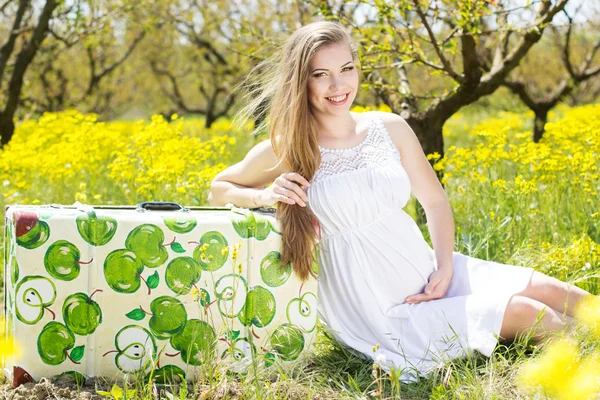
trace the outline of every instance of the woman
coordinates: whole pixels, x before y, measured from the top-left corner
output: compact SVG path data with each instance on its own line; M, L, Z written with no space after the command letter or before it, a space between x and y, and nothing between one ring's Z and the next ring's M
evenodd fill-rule
M282 265L291 262L296 273L304 280L311 272L314 245L318 245L319 283L318 290L319 316L336 339L376 361L388 372L391 366L402 368L401 380L410 381L427 374L441 363L475 349L489 357L499 338L510 339L530 328L534 328L534 338L541 339L545 333L560 330L572 320L575 305L588 292L528 268L478 259L453 251L454 226L450 204L414 133L405 121L396 114L379 112L355 113L349 111L360 86L356 49L350 35L341 25L331 22L316 22L301 27L292 34L276 57L257 66L262 79L249 104L239 115L263 117L268 107L268 128L265 120L257 129L267 128L270 139L257 144L242 161L219 173L213 180L209 200L212 205L232 204L249 208L278 204L277 215L282 225ZM403 209L412 192L425 210L434 250L428 245L415 222ZM534 324L540 312L541 322Z

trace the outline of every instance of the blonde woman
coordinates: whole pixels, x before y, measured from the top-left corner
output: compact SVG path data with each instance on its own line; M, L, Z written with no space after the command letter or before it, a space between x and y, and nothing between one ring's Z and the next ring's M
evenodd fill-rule
M526 267L481 260L453 251L454 225L450 204L414 133L405 121L397 114L378 112L354 113L349 111L360 87L359 68L355 45L345 27L333 22L315 22L296 29L275 57L259 65L260 85L250 95L252 99L239 115L266 117L257 130L267 128L270 139L258 143L243 160L218 174L213 181L208 201L214 205L232 204L249 208L277 205L277 215L282 225L282 265L291 262L296 273L305 280L312 272L313 254L318 254L318 310L320 319L338 341L377 361L387 372L391 366L401 369L401 381L411 381L428 374L443 362L476 350L489 357L499 339L510 339L535 326L534 337L540 339L545 333L560 330L571 321L576 303L589 293ZM412 192L425 209L434 249L429 246L413 219L403 210ZM539 325L534 324L539 313L543 315Z

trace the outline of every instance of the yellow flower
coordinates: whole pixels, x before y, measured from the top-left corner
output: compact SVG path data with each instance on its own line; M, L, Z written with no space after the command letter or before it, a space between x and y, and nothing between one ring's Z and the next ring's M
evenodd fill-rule
M576 310L576 314L577 318L582 324L586 326L600 339L600 296L589 295L580 300L577 306Z
M198 288L194 287L191 292L194 302L198 301L200 296L200 292Z
M0 365L1 367L3 357L18 357L20 351L20 347L14 337L10 335L7 337L5 329L5 319L2 317L0 317Z
M578 353L578 349L576 345L570 341L562 339L549 344L538 359L530 360L524 365L520 375L518 377L518 383L527 391L534 392L541 388L543 391L551 396L556 396L563 392L564 388L570 381L577 371L581 362Z
M558 395L559 398L573 400L585 400L594 398L598 398L598 394L600 394L600 376L597 371L600 371L600 361L599 354L592 354L583 360L576 373L568 383L562 388Z

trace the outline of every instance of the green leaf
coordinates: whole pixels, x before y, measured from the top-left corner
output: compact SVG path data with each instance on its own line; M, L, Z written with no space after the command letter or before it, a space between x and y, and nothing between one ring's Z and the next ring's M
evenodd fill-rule
M97 394L104 397L109 398L113 397L112 396L110 392L102 391L97 391L96 394Z
M128 317L128 318L136 321L140 321L144 319L146 315L140 308L136 308L125 315Z
M240 331L238 330L228 330L225 335L224 335L227 340L234 340L239 337Z
M274 354L269 352L270 353L265 354L264 359L265 357L265 367L269 367L274 364L275 360L275 356Z
M154 289L157 288L160 280L159 276L158 271L155 271L152 275L147 278L147 282L148 286L150 289Z
M70 354L70 358L75 362L79 362L83 357L84 353L84 345L83 345L76 347L72 350Z
M172 251L176 252L177 253L184 253L185 251L185 250L179 242L173 242L170 247Z
M116 384L113 384L113 385L110 392L114 399L122 399L123 397L123 392L121 388Z

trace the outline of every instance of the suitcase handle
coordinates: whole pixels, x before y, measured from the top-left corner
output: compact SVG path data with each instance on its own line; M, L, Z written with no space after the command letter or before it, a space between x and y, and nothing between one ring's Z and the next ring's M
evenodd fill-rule
M141 212L148 210L149 211L157 210L160 211L178 211L189 212L189 209L175 202L170 202L157 201L153 202L142 202L137 205L136 211Z

